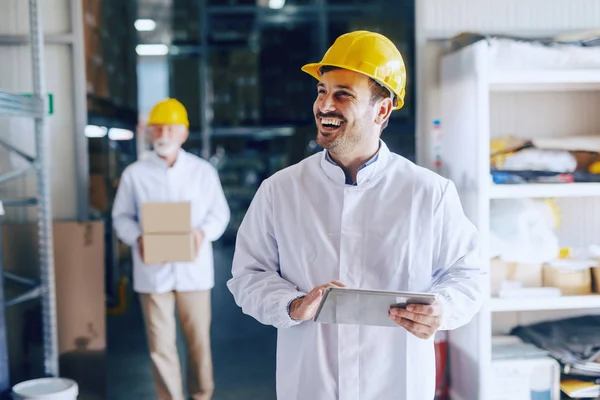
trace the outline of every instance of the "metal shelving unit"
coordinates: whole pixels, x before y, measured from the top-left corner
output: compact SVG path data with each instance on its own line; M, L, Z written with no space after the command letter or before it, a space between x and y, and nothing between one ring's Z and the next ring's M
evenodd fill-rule
M31 49L33 88L33 96L0 91L0 116L12 116L29 117L34 119L35 155L27 154L8 142L0 140L0 146L18 155L29 162L30 167L8 173L0 176L0 184L15 179L32 169L36 172L37 183L36 198L4 199L3 203L5 207L37 205L38 210L37 215L40 270L40 280L37 282L8 273L3 273L4 278L28 287L26 292L12 299L5 301L4 307L10 306L39 297L42 304L44 363L44 371L47 376L59 376L55 289L51 201L47 147L47 136L45 130L45 120L48 108L44 69L44 41L40 7L38 0L29 0L29 9L30 35L29 42Z

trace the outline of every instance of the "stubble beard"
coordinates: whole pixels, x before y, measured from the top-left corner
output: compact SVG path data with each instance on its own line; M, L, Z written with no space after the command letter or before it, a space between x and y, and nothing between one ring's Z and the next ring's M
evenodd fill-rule
M332 154L337 155L343 155L352 151L361 140L360 127L354 126L352 127L344 126L344 131L339 132L335 138L331 138L331 136L326 136L319 132L317 134L316 142L321 147L327 150Z

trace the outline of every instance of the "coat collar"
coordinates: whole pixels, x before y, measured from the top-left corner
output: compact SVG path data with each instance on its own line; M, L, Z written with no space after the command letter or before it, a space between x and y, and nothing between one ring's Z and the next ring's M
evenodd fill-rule
M179 149L177 157L173 165L172 169L175 170L180 168L185 162L186 153L184 149ZM151 161L155 164L165 169L170 169L166 161L153 151L150 157Z
M381 139L379 140L380 146L378 152L376 155L377 159L373 162L368 163L359 169L357 176L357 187L368 183L374 179L380 172L384 170L391 156L389 149L385 143ZM321 163L320 161L321 167L327 176L336 184L349 186L351 185L346 185L346 177L342 168L332 163L328 158L327 150L322 151Z

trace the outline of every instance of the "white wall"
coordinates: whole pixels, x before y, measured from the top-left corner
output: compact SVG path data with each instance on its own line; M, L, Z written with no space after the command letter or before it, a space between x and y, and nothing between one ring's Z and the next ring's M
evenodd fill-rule
M447 36L461 31L512 32L529 32L536 33L542 31L552 32L576 29L598 29L600 25L600 1L596 0L416 0L422 4L423 11L420 22L422 27L430 36L435 35Z
M77 172L79 155L75 138L77 121L75 104L76 90L84 91L79 99L85 99L85 87L76 88L73 67L73 51L70 44L57 43L45 46L45 74L47 92L54 94L55 113L48 118L47 133L49 140L49 160L52 168L50 172L53 211L54 219L71 219L77 217L78 207L78 190L81 182ZM15 92L32 92L31 59L29 47L21 45L0 45L0 89ZM70 2L79 0L39 0L44 30L47 35L67 35L72 31ZM29 23L28 2L24 0L1 0L0 5L0 35L28 35ZM12 139L13 143L34 155L33 129L32 120L27 118L10 118L2 117L0 121L0 138ZM9 199L35 195L35 176L32 171L25 180L21 179L0 187L0 196ZM21 220L35 214L28 213L23 209L14 208L7 211L7 219ZM0 150L0 174L13 165L14 157L8 158L5 150Z
M587 29L600 29L600 0L416 0L417 12L417 79L418 107L417 162L430 168L433 162L429 131L432 121L440 117L440 109L438 89L439 81L439 57L444 47L437 40L451 37L461 32L498 33L536 37Z

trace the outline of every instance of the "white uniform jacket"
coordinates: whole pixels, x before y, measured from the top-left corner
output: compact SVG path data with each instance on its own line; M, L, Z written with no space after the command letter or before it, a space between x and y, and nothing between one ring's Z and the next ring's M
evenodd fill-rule
M173 168L154 153L144 160L137 161L125 169L115 198L112 213L114 229L121 240L132 248L134 290L143 293L161 293L169 291L190 291L211 289L214 285L214 271L212 243L223 234L230 219L230 211L216 169L208 162L181 149ZM145 202L179 202L190 201L192 212L192 227L205 231L205 238L197 258L194 262L145 265L139 255L137 239L142 233L141 220L141 205Z
M478 250L478 235L474 226L465 216L453 183L389 151L382 140L377 160L358 171L357 185L347 185L342 169L328 161L323 151L277 173L262 183L238 232L231 279L227 285L244 312L262 323L278 327L277 366L277 397L281 400L433 400L435 388L435 368L434 341L418 339L399 326L395 328L321 324L312 321L298 322L289 318L288 305L292 300L308 292L316 286L336 280L355 288L403 291L432 291L438 293L446 309L442 329L454 329L470 321L481 306L481 274Z

